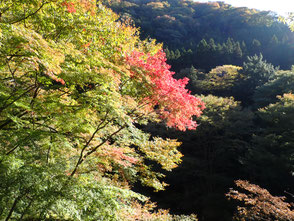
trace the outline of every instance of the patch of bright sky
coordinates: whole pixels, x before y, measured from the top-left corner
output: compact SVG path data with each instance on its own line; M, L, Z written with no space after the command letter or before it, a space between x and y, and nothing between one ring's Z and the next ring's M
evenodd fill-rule
M261 10L270 11L268 10L273 11L281 15L287 15L289 11L290 12L294 12L294 0L222 0L225 2L234 6L239 7L244 7L253 8ZM211 1L213 0L194 0L200 2L206 2Z

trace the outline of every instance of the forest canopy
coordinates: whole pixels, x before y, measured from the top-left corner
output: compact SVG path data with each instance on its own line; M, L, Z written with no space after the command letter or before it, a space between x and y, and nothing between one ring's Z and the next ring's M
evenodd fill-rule
M204 3L191 0L168 0L164 1L150 0L129 0L125 1L115 0L104 0L105 3L116 12L120 14L122 20L133 20L135 25L140 28L142 40L149 37L157 39L157 41L164 43L164 47L167 54L168 63L172 65L173 70L179 71L184 68L189 68L193 65L196 69L205 69L207 72L214 67L226 64L241 66L248 56L252 56L256 54L262 53L265 59L274 65L279 66L283 69L290 69L292 64L292 58L294 54L294 35L286 24L280 21L279 16L270 11L261 11L244 7L234 7L221 1Z

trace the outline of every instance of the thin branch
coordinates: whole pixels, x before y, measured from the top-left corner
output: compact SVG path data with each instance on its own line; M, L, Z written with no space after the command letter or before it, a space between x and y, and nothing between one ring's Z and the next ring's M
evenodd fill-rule
M52 136L50 136L50 143L48 148L46 160L47 164L49 163L50 152L51 150L52 140L53 142Z
M11 153L19 147L19 144L16 144L18 145L14 145L16 146L14 147L5 154L5 155L9 155Z
M10 119L6 120L1 126L0 124L0 129L4 128L4 127L13 122L13 120ZM22 112L17 115L14 116L18 117L21 117L28 113L28 111L23 111L25 112Z
M12 57L12 56L8 59L7 60L7 65L10 72L14 81L15 81L15 72L17 71L18 67L17 67L12 71L11 67L9 63L9 61Z
M24 21L24 27L27 28L26 23L26 19L22 20ZM26 15L26 11L24 6L23 4L24 16Z
M114 136L118 133L123 129L126 127L124 126L123 126L116 131L110 135L102 142L91 150L84 155L81 154L78 162L76 165L76 166L70 176L72 177L76 172L78 168L79 165L83 163L83 162L87 157L93 153L100 147L108 141Z
M34 94L30 103L31 107L32 105L33 107L34 99L37 97L39 88L40 88L38 82L38 75L36 72L35 79L35 84L36 90L35 88Z
M14 202L9 212L7 217L6 217L5 221L8 221L10 218L16 206L16 205L21 198L23 196L18 196L14 201Z
M34 200L32 199L34 198L31 198L29 204L28 205L24 210L19 220L21 220L19 221L23 220L23 216L25 215L27 211L31 206Z
M22 18L11 23L12 24L14 24L26 19L34 15L40 11L44 6L45 5L49 3L50 2L43 2L41 6L34 12Z
M25 137L18 142L19 143L15 145L12 149L5 153L7 154L4 155L9 155L10 154L14 151L19 147L22 142L23 144L23 141L25 141L31 136L29 135Z
M6 59L9 61L13 58L16 57L25 57L28 55L24 54L6 54L8 55L4 55L0 56L1 57L5 57L9 56L10 57ZM18 50L17 52L21 51L22 50Z
M84 152L89 145L90 143L94 138L98 131L106 127L109 123L109 122L108 120L105 124L105 122L109 113L110 112L106 112L106 114L104 118L101 123L97 126L97 128L94 132L91 137L86 143L82 149L78 160L76 165L70 176L73 176L75 174L78 167L83 161L84 156Z
M82 150L80 154L79 160L78 161L75 167L70 176L72 177L76 172L80 164L84 163L83 162L88 156L97 151L97 149L103 145L108 141L114 136L117 134L127 126L128 125L124 125L110 135L103 141L98 145L89 151L84 155L83 154L83 153L86 149L88 146L90 142L87 142L87 143ZM135 120L145 115L143 114L142 114L138 116L133 120ZM133 114L137 108L130 112L130 114ZM92 140L94 136L92 136L90 140L90 141Z
M122 126L116 131L110 135L109 135L107 139L106 139L90 151L88 152L84 155L84 159L88 156L95 152L97 149L108 141L114 136L120 132L120 131L126 127L126 125Z
M35 85L32 85L28 87L25 92L20 95L14 99L14 100L7 104L6 104L0 108L0 113L6 108L10 106L12 104L18 100L33 89L35 88ZM10 95L9 99L11 97Z
M35 85L36 89L35 90L32 98L30 104L32 110L33 110L34 104L34 102L38 94L39 89L40 87L38 83L38 75L36 72L35 79ZM35 127L35 116L34 118L32 113L32 118L33 130Z
M5 12L9 10L12 5L13 7L13 4L10 5L5 8L7 9L4 9L4 10L0 12L0 22L2 17L2 16Z

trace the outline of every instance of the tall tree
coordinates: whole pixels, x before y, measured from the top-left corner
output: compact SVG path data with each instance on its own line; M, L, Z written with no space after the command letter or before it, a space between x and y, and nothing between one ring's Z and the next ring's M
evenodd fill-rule
M245 61L241 73L243 75L243 79L240 79L238 83L236 84L235 89L235 95L238 100L240 100L246 105L252 104L252 97L255 90L257 88L263 85L271 79L275 74L277 70L273 65L264 60L262 54L258 55L256 55L249 57L248 55L246 63Z
M267 189L278 194L283 194L284 191L288 192L292 194L294 190L292 183L294 182L293 172L294 164L293 158L294 152L293 145L293 129L294 127L292 119L294 115L294 98L293 94L284 94L283 96L279 96L277 102L269 105L264 108L258 110L258 129L255 133L252 146L249 151L247 156L244 160L246 163L246 173L250 174L251 180L256 183L261 184Z
M164 121L169 126L182 130L195 129L197 125L192 116L200 115L204 105L201 100L189 94L185 87L189 79L174 79L160 45L156 45L153 41L139 41L137 29L125 23L118 22L118 16L95 0L76 0L66 1L60 0L38 1L34 0L18 1L11 0L0 3L0 136L0 219L5 220L15 219L22 220L125 220L134 213L132 206L136 204L134 200L145 201L146 198L130 190L130 184L137 180L158 190L163 189L165 185L160 179L162 175L153 171L146 161L154 160L166 170L176 167L182 156L177 149L180 143L175 140L158 138L150 139L150 135L137 127L148 122ZM148 212L147 208L141 207L142 211Z

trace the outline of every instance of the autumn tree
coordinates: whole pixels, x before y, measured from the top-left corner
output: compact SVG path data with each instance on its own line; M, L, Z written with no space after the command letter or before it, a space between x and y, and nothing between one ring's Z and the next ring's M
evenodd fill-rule
M44 219L101 220L121 220L124 214L132 214L134 209L130 205L136 201L146 201L145 197L130 190L130 185L137 180L158 190L164 189L165 184L160 180L162 174L154 172L150 165L146 164L146 159L157 161L166 170L171 170L180 163L182 154L176 148L181 144L175 140L158 138L150 139L150 135L136 126L152 122L164 121L169 126L180 130L195 129L197 125L192 116L200 116L204 105L200 99L189 94L185 87L189 79L175 80L165 61L165 56L160 45L156 45L153 41L139 41L138 30L125 23L119 22L117 16L98 2L91 0L61 0L37 1L33 0L19 1L10 0L0 3L0 105L0 209L0 218L6 220L14 219L27 220Z
M293 207L289 203L285 202L286 197L281 197L273 196L266 190L257 185L252 184L247 181L242 180L238 180L234 182L239 190L232 189L225 195L231 200L237 201L242 204L237 207L236 213L233 220L243 221L256 220L274 220L289 221L294 219L294 214Z

